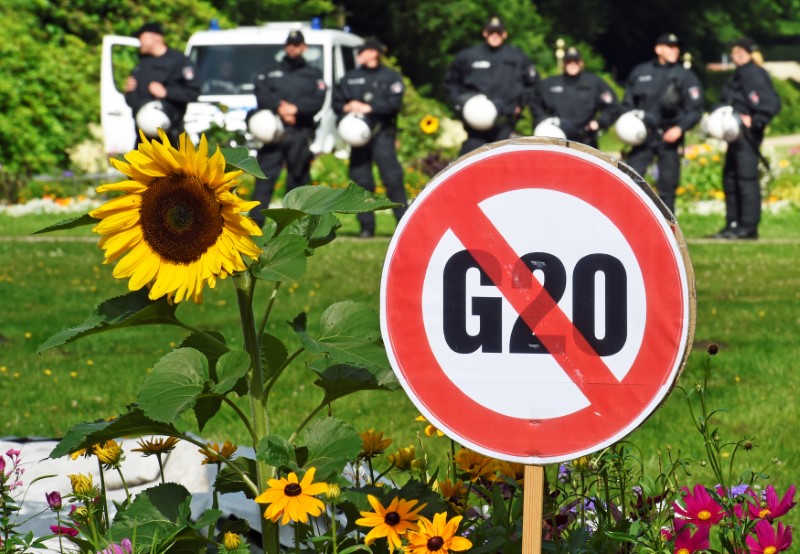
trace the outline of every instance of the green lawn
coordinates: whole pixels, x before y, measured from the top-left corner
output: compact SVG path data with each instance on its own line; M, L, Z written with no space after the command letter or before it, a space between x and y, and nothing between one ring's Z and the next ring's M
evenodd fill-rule
M75 422L115 415L133 401L141 380L159 357L180 343L186 333L174 328L142 328L98 335L37 355L34 351L47 338L66 327L82 322L97 303L126 291L126 283L114 280L87 228L34 237L25 235L63 218L56 216L32 216L16 219L0 215L0 304L3 310L0 337L0 435L57 437ZM800 225L796 211L765 215L760 241L731 243L702 239L722 225L721 216L688 216L681 218L697 280L697 325L694 349L678 385L689 388L700 378L708 344L717 343L722 350L713 360L712 396L715 407L727 409L718 422L723 440L754 438L758 447L740 460L739 470L765 467L779 490L797 480L800 448L795 425L800 413L794 394L800 387L800 337L798 333L800 290ZM380 238L365 241L354 238L356 223L347 217L342 238L309 258L308 271L300 284L283 287L269 331L298 342L285 322L304 310L310 310L309 322L316 323L323 309L334 301L351 298L377 308L380 273L392 223L391 216L379 213ZM373 428L385 431L398 447L415 442L423 427L413 420L418 414L403 392L385 393L362 393L333 405L333 413L362 430ZM680 390L675 390L663 405L630 437L651 461L668 447L690 458L702 459L703 445L693 426ZM311 372L298 362L279 383L277 398L273 401L271 418L276 432L289 433L318 397ZM231 281L227 280L205 294L205 304L181 306L178 313L196 327L222 329L227 336L236 336L238 318ZM245 440L244 432L231 419L217 418L203 433L211 440ZM690 467L697 473L683 484L708 478L699 461Z

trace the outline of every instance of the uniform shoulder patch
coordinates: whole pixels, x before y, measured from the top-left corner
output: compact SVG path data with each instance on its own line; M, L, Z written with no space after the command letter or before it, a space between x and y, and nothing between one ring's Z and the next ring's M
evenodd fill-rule
M189 81L193 80L195 76L193 67L191 66L187 66L183 68L182 73L184 79L188 81Z
M756 91L751 91L748 96L749 99L752 104L757 105L760 103L760 97Z
M403 92L404 89L403 84L401 81L396 81L391 84L390 87L391 92L395 94L399 94Z
M601 94L600 98L603 103L609 104L613 102L613 96L611 92L609 91L605 91Z
M690 87L688 91L690 96L693 100L698 100L700 97L700 88L696 86L692 86L694 87Z
M317 88L320 90L326 90L327 88L326 84L325 84L324 80L320 79L318 79L317 82Z

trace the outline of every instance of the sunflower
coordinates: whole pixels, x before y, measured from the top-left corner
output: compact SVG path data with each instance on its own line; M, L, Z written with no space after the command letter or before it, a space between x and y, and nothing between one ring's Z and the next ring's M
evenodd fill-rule
M256 503L269 504L264 513L264 518L276 522L283 516L280 524L284 525L290 521L308 522L309 515L315 517L321 514L324 508L324 503L314 496L327 493L329 489L328 484L324 482L312 483L316 469L312 467L308 469L300 483L295 472L290 472L287 478L273 479L268 480L269 488L254 499Z
M362 441L362 449L358 456L361 458L371 458L383 453L393 441L390 439L383 439L383 432L377 432L372 429L369 430L360 434Z
M439 126L439 120L437 117L430 115L426 115L419 123L421 130L426 134L433 134L438 130Z
M456 516L448 522L446 512L434 514L433 522L422 516L418 522L418 530L408 532L408 545L405 551L411 554L446 554L451 551L463 551L472 548L472 541L456 535L462 516Z
M372 527L365 539L365 544L369 547L377 538L386 537L390 552L401 548L401 541L400 536L411 530L416 529L416 521L420 518L419 513L427 504L422 504L415 507L417 500L406 500L395 497L386 509L374 495L368 495L368 501L376 512L360 512L363 517L355 521L358 526Z
M225 160L219 149L209 158L207 140L203 135L197 151L185 134L181 135L179 149L172 147L165 133L159 131L161 143L143 138L138 148L125 156L127 162L111 159L112 165L130 179L118 183L100 185L98 192L125 192L89 213L91 217L102 220L92 229L102 236L98 246L105 250L105 263L118 262L113 272L114 278L129 279L129 290L138 290L145 286L150 286L149 296L153 301L165 295L174 302L191 299L197 303L202 302L202 291L205 284L213 288L217 280L247 268L241 256L258 257L261 249L251 240L250 235L261 235L261 231L253 221L242 214L259 204L241 200L231 190L242 171L225 173Z

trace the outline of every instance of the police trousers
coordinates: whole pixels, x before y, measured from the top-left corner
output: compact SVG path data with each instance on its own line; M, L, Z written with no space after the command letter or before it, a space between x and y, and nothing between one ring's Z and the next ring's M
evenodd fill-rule
M749 231L756 230L760 221L761 211L761 194L758 176L758 169L759 157L758 150L763 138L763 131L746 130L738 139L728 145L723 172L723 190L725 195L726 215L726 227L736 227Z
M372 162L376 164L388 197L392 201L403 205L392 210L398 222L405 213L407 202L404 186L404 177L402 168L398 160L395 145L397 131L394 126L379 128L368 143L362 147L355 147L351 149L349 174L350 179L367 191L374 192L376 186L372 169ZM375 230L375 216L373 211L357 215L362 230L372 234Z
M657 156L656 188L658 195L670 211L674 214L675 208L675 197L680 178L680 162L683 140L672 143L663 142L660 135L653 134L646 142L639 146L635 146L625 158L625 162L633 168L640 176L644 177L648 167Z
M277 142L264 145L257 153L257 161L267 179L256 179L252 200L258 200L261 204L252 209L249 215L259 226L263 226L264 218L260 211L268 208L272 198L275 185L285 164L287 172L286 179L286 193L297 187L307 185L311 183L310 168L313 157L309 147L313 137L314 129L310 127L295 127L287 126L282 136Z
M488 143L509 139L515 126L510 122L503 122L488 130L484 131L479 131L471 128L465 124L464 127L467 132L467 138L462 145L459 154L461 156L472 151L481 146Z

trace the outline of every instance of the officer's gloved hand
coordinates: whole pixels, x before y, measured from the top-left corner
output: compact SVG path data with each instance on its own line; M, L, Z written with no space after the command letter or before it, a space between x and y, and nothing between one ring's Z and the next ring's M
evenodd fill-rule
M646 112L644 113L643 121L648 130L653 130L658 128L659 124L659 118L650 113Z
M580 130L577 125L569 120L563 118L559 118L559 126L564 132L567 136L571 136L577 134Z

